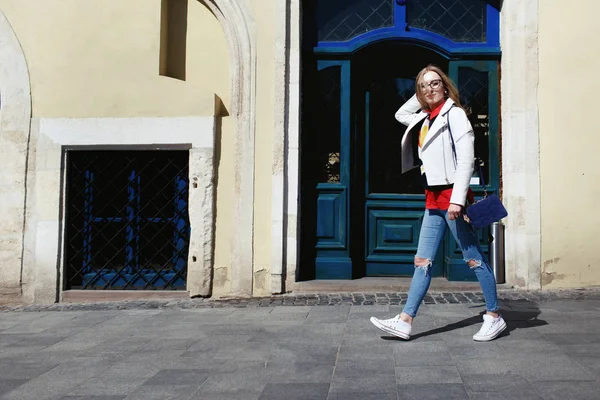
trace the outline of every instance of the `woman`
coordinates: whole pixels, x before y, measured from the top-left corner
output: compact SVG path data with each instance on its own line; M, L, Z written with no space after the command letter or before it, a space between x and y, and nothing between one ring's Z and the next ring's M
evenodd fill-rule
M480 283L485 298L487 311L483 318L483 326L472 338L477 341L490 341L497 337L507 326L498 311L496 284L492 269L482 253L477 237L463 217L464 206L467 200L473 201L469 187L474 165L474 135L472 127L460 103L457 89L447 75L436 66L429 65L418 74L416 82L416 94L399 109L395 116L398 121L408 126L402 140L402 172L417 166L420 170L420 176L425 187L426 207L419 238L417 253L415 257L415 269L406 304L402 313L391 319L382 320L372 317L371 322L386 333L408 340L410 336L412 323L431 282L430 268L448 226L462 252L465 261L475 273Z

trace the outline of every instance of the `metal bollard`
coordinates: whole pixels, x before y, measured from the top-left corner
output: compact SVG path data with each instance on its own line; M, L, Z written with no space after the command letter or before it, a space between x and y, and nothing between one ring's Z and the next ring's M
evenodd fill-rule
M496 281L496 283L505 283L505 226L499 222L495 222L490 225L489 251L490 263L493 270Z

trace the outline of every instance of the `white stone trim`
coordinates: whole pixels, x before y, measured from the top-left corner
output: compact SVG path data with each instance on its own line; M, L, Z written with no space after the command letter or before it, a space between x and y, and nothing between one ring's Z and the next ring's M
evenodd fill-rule
M538 0L504 1L501 14L502 80L501 84L502 124L502 159L503 201L510 215L506 220L506 271L507 283L526 289L541 289L541 208L539 122L538 118L539 52L538 38L539 14Z
M22 295L22 277L24 242L24 221L27 178L27 154L29 150L30 138L31 96L29 75L25 57L17 37L5 16L0 10L0 155L0 207L2 211L0 218L0 295L6 291Z
M221 22L228 43L231 63L232 93L231 115L236 119L235 145L236 163L235 167L234 218L236 226L232 236L231 275L231 286L230 295L251 296L253 289L254 201L255 143L256 74L256 32L248 4L243 0L201 0Z
M284 225L285 207L287 200L287 195L285 187L285 166L287 134L286 123L287 99L287 56L288 50L286 45L288 33L287 1L277 1L275 5L276 14L275 19L276 23L275 40L275 77L274 148L272 174L272 207L271 260L270 272L271 276L270 285L272 295L281 293L285 290L284 268L284 256L286 249Z
M31 154L31 164L35 167L30 171L31 183L31 196L27 223L29 256L26 274L28 278L27 300L36 303L46 303L59 300L62 289L64 217L65 164L65 150L70 148L157 149L172 148L189 149L190 155L189 174L190 178L189 201L190 222L192 226L188 262L188 275L187 288L191 296L208 296L211 292L212 263L214 228L213 192L214 170L213 159L215 127L215 117L185 117L181 118L34 118L32 123L35 140L35 152Z
M298 210L299 200L299 140L300 118L300 39L301 25L300 0L288 0L277 3L277 21L275 69L276 73L275 102L274 158L272 182L272 243L271 266L271 293L277 293L292 290L297 277L297 267L299 214Z
M80 119L64 118L48 118L40 119L40 131L55 143L76 146L95 145L149 145L188 144L195 148L214 148L214 136L206 133L214 131L215 123L213 117L186 117L164 118L84 118Z
M286 239L286 260L286 280L289 289L297 281L298 273L297 268L298 262L300 215L299 204L300 200L299 196L300 170L299 160L300 136L301 62L301 11L300 0L289 0L289 29L290 33L288 41L289 51L289 58L287 114L287 157L286 161L287 167L287 207L286 214L287 224L285 233Z

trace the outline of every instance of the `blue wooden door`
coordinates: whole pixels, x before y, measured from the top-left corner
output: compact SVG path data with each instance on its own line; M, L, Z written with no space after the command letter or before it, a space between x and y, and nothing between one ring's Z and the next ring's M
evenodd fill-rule
M498 61L494 60L484 61L451 61L449 65L449 74L458 87L462 103L466 110L474 130L475 140L475 156L482 159L484 163L483 168L484 181L489 194L498 194L500 185L499 130L499 80ZM458 281L475 281L476 277L466 264L460 251L452 235L447 234L445 241L445 253L446 269L445 274L449 280ZM471 182L471 187L477 200L484 195L481 179L476 169ZM482 248L487 256L488 253L489 228L485 228L477 232Z
M346 60L321 60L317 62L319 93L322 104L314 109L319 116L315 134L319 141L317 160L320 172L316 178L316 278L321 279L352 279L352 264L350 256L349 221L350 161L350 62Z
M371 45L354 55L352 59L353 77L352 81L354 97L353 112L356 117L356 132L353 147L357 155L354 161L354 176L351 201L360 204L361 209L353 207L353 214L360 215L363 219L361 239L364 245L361 256L366 276L412 276L414 269L414 261L425 208L425 198L422 185L401 172L401 139L407 128L395 119L395 112L414 94L416 74L428 63L435 63L446 69L449 61L431 51L396 42L386 42ZM431 272L435 276L443 276L443 265L440 252Z
M414 257L417 250L418 240L424 213L424 197L422 187L401 173L401 154L400 149L401 139L406 127L395 121L394 115L399 106L414 94L414 77L400 77L381 78L369 86L364 94L364 155L365 183L364 187L365 245L365 256L366 276L411 276L414 270ZM432 270L433 276L441 276L443 271L439 257Z

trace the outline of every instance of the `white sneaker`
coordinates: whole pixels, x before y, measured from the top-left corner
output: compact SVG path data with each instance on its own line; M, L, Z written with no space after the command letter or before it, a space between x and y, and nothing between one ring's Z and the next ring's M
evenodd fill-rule
M371 316L370 320L376 327L385 332L390 334L404 339L409 340L411 331L412 325L402 320L401 320L399 315L390 319L385 320L381 320Z
M490 341L494 339L500 335L506 328L506 324L501 315L497 318L487 314L484 314L483 317L484 322L481 328L472 338L476 341Z

